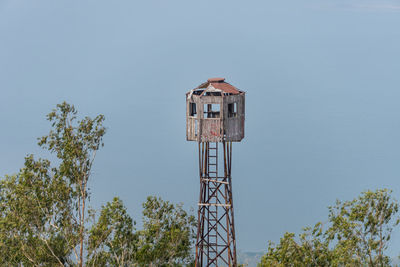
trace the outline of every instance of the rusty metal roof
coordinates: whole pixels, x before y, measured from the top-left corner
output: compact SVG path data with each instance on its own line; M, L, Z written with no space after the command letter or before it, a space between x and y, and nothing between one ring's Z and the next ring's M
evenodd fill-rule
M237 94L241 93L240 92L237 88L228 83L222 82L218 82L220 83L210 83L214 88L219 89L226 93Z
M208 82L224 82L225 80L225 78L210 78L209 77Z
M218 89L225 93L235 94L239 94L243 91L241 91L232 85L226 82L225 83L225 78L211 78L206 81L208 82L203 83L196 88L197 89L204 88L208 88L210 85L216 89Z

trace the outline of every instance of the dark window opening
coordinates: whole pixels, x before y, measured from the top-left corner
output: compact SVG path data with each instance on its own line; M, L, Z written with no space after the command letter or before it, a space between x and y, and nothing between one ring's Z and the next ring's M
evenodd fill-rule
M221 92L207 92L206 91L205 96L221 96Z
M237 115L237 103L229 103L228 106L228 118L237 117L238 113Z
M201 95L202 94L204 90L194 90L193 93L195 95Z
M197 117L196 103L189 103L189 116L193 117Z
M220 104L204 104L204 118L220 118Z

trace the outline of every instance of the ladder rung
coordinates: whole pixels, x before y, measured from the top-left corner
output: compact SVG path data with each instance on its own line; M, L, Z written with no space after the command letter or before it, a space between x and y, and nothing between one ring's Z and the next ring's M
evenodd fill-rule
M224 184L228 184L228 182L215 180L207 179L201 179L204 181L218 183Z
M198 203L199 206L218 206L227 207L231 207L231 206L230 204L226 204L210 203Z

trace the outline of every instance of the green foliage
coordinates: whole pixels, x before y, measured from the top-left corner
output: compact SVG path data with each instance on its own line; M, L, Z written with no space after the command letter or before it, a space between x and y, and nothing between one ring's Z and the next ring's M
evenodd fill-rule
M92 166L98 149L103 145L102 139L105 133L105 129L102 125L104 119L104 115L98 115L93 119L86 117L78 122L76 119L77 112L73 106L65 103L57 105L57 109L48 114L47 118L52 124L52 129L48 135L39 139L39 145L54 153L61 162L57 170L58 175L64 177L69 183L71 196L70 200L74 208L71 218L75 226L79 233L79 251L75 252L79 265L82 266L84 257L84 243L86 239L86 230L85 225L87 222L86 214L87 214L88 184Z
M138 240L138 236L134 231L134 224L122 202L119 198L114 198L112 202L102 207L101 213L97 223L94 224L90 230L90 234L88 244L88 266L135 266Z
M269 244L267 252L263 257L259 266L372 266L389 266L390 262L389 258L383 254L387 248L393 228L400 223L398 213L399 205L391 196L391 191L384 189L380 190L363 192L356 200L342 202L338 200L335 205L329 208L329 219L326 230L323 229L321 223L317 223L313 228L306 228L296 242L294 233L286 233L278 245Z
M28 156L25 161L25 165L18 175L6 176L0 183L0 207L1 211L0 220L0 263L12 263L16 265L21 262L25 266L33 266L40 263L44 266L50 266L63 265L69 262L70 249L76 246L77 242L76 231L70 221L71 216L70 195L66 181L61 177L57 175L49 168L50 162L46 160L34 160L33 156Z
M51 166L50 161L43 159L35 160L32 154L26 158L24 166L17 175L5 178L1 183L0 201L2 211L0 225L0 246L2 246L2 260L6 262L21 263L25 266L34 266L75 265L71 255L75 255L75 261L82 267L84 251L83 246L86 237L87 209L88 190L87 185L96 153L101 145L105 129L102 125L104 118L101 114L93 119L87 117L79 121L76 120L76 113L75 107L64 102L46 116L52 124L52 128L47 136L39 138L39 145L56 155L59 160L59 166Z
M143 229L135 232L131 217L127 214L126 209L120 199L114 198L113 202L103 206L98 221L93 226L90 231L88 251L88 265L93 266L180 266L189 265L193 261L191 253L195 222L194 217L189 215L182 209L181 205L174 205L159 198L149 197L143 205Z
M73 106L63 102L47 116L52 126L49 134L39 139L39 145L55 155L58 165L52 166L49 160L35 159L33 155L27 156L23 167L18 174L4 177L0 182L0 266L157 266L180 266L192 262L191 247L193 238L194 218L186 213L180 205L175 205L154 197L149 197L144 204L144 230L135 231L134 223L120 199L116 198L102 207L98 221L94 220L94 211L88 208L89 194L88 183L96 153L103 144L102 140L106 130L102 125L104 118L101 114L93 119L87 117L77 121L77 112ZM89 219L93 220L90 226Z
M141 266L181 266L191 263L193 259L191 253L192 241L194 237L195 219L193 216L189 216L186 211L183 210L181 205L174 205L157 197L148 197L146 202L143 205L144 209L143 214L144 218L144 229L139 233L140 239L138 255L138 260Z
M276 246L270 241L267 252L262 258L259 266L330 266L332 258L332 254L329 248L329 243L322 238L322 225L319 223L312 228L305 228L303 233L299 237L299 242L295 242L295 234L291 233L285 233L284 237L280 239L280 243Z
M387 248L393 228L400 223L398 215L399 204L391 198L391 191L385 190L370 191L364 192L355 200L343 202L337 201L336 205L329 208L330 209L329 220L332 225L326 232L328 239L336 241L336 253L341 256L339 263L349 262L371 266L380 266L387 265L389 261L388 257L383 254Z
M269 242L268 250L267 254L262 257L261 264L260 266L300 266L303 262L303 252L301 246L296 243L294 239L295 234L291 233L285 233L285 235L280 239L280 243L275 247L273 243Z

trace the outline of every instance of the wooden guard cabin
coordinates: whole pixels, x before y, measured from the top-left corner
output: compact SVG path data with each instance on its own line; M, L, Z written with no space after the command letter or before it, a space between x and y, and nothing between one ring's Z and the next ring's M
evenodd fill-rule
M186 93L186 132L188 141L207 142L215 142L230 141L237 142L241 141L244 137L245 105L245 92L240 90L226 82L224 78L210 78L204 83Z

